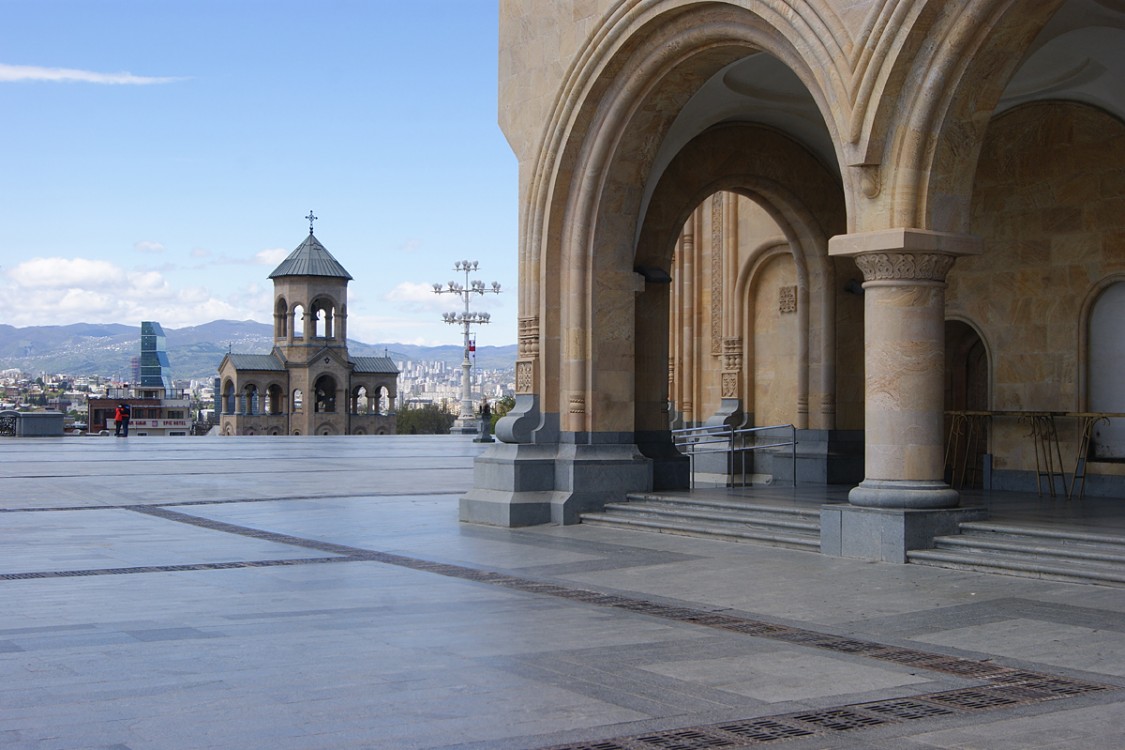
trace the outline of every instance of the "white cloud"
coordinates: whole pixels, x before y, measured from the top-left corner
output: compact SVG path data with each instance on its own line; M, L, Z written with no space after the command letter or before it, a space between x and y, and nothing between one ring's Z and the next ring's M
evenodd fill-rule
M34 258L19 264L0 277L0 308L8 311L4 322L16 326L43 325L62 325L78 322L113 322L131 324L144 320L156 320L171 328L195 325L215 319L269 319L271 296L257 283L250 284L225 298L204 286L174 287L161 272L153 270L127 270L107 261L78 258Z
M134 244L134 249L138 252L146 254L156 254L163 253L166 248L162 243L151 241L139 241Z
M451 296L435 294L432 284L427 284L412 282L401 282L389 291L385 296L386 301L398 303L400 308L413 311L434 310L443 310L451 305ZM453 303L458 301L456 297L452 297ZM460 306L454 304L454 308Z
M131 294L145 298L167 295L171 290L170 285L158 271L140 271L128 273Z
M347 324L348 338L368 344L392 342L425 346L434 346L459 342L455 331L450 331L451 338L440 338L442 331L440 318L436 323L409 318L349 313Z
M191 258L205 258L210 257L211 253L210 249L202 248L193 248L190 253Z
M0 64L0 82L37 82L86 83L109 85L147 85L171 83L186 79L178 77L164 77L138 76L127 72L113 73L101 73L76 69Z
M23 262L8 271L7 275L22 287L40 289L79 287L119 286L126 282L126 275L123 269L107 261L73 258L69 259L56 257L49 258L35 258Z
M279 248L270 248L258 252L255 256L255 261L257 264L275 267L281 263L292 251Z

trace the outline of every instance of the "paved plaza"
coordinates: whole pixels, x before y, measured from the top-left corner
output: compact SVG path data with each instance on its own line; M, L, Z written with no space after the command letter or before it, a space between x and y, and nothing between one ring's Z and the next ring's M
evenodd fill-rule
M1125 589L855 561L773 548L585 526L503 529L459 524L457 499L472 483L472 461L484 447L458 435L389 437L55 438L0 440L0 749L9 750L456 748L460 750L786 747L798 750L829 748L1121 748L1125 742ZM759 490L781 502L800 498L781 488Z

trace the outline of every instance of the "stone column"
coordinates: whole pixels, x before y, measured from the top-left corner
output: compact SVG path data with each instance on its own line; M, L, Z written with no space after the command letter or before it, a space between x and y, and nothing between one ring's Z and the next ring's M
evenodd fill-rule
M979 240L973 237L910 229L899 229L833 237L828 248L831 255L852 255L864 276L865 362L865 480L849 494L849 502L856 506L913 509L957 507L960 497L944 481L943 415L944 407L944 281L957 256L979 253Z
M959 507L959 494L944 482L943 418L944 404L944 281L957 256L981 252L975 237L912 229L897 229L833 237L828 245L830 255L854 256L865 280L865 479L849 493L849 504L821 507L821 549L824 554L904 563L908 550L930 547L935 536L954 532L961 521L983 518L984 509Z

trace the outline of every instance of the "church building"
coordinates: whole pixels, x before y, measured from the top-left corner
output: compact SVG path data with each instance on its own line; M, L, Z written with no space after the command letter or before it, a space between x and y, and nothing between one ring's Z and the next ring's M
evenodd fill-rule
M352 277L313 234L311 211L309 236L268 276L274 283L274 347L269 354L228 353L219 365L220 391L219 429L222 435L361 435L394 434L398 369L388 357L351 357L347 345L347 286Z
M546 3L500 0L499 122L519 162L519 340L515 408L497 424L498 443L477 459L474 486L461 500L462 520L506 526L569 522L635 492L689 489L691 468L671 431L720 423L736 427L792 425L798 446L795 470L755 457L752 469L806 483L851 485L846 503L822 515L822 550L847 556L902 560L904 547L962 518L961 487L1125 497L1125 328L1125 65L1125 5L1107 0L715 0L562 0Z

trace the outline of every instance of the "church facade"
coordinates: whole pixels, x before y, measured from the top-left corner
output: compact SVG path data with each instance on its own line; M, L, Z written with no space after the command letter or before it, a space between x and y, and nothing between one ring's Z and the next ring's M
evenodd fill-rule
M228 353L219 365L220 395L219 431L224 435L361 435L394 434L398 369L388 357L349 356L347 341L347 283L353 278L315 237L311 225L309 235L269 276L274 285L274 347L269 354Z
M516 407L497 427L498 444L477 460L474 487L460 502L463 520L502 525L575 522L578 513L637 490L688 488L688 461L673 445L672 426L792 424L798 431L801 481L854 483L835 538L844 548L865 549L866 537L899 535L916 520L956 516L961 502L948 461L953 420L979 428L966 462L986 470L991 488L1035 490L1050 451L1049 473L1083 474L1083 491L1125 495L1125 392L1120 377L1125 341L1119 322L1125 308L1125 89L1118 51L1125 46L1125 7L1101 0L859 0L842 4L833 0L564 0L546 5L500 0L500 121L520 164L520 320Z

